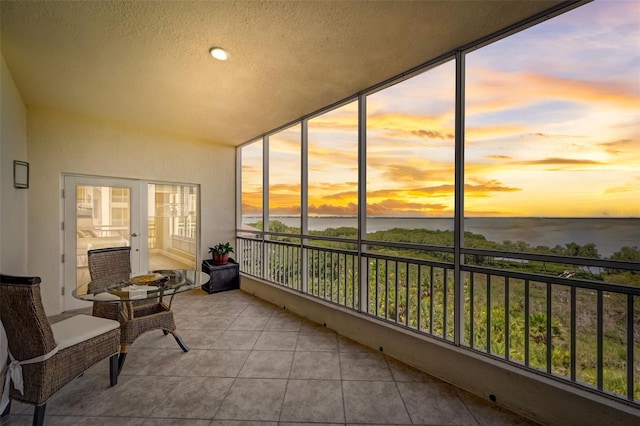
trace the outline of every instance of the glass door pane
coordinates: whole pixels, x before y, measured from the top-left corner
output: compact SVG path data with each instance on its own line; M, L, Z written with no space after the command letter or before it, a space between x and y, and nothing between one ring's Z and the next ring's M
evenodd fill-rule
M148 270L179 268L184 269L196 269L197 237L198 187L193 185L156 184L148 184Z
M140 269L140 257L146 254L146 241L142 240L144 232L140 232L140 184L136 181L124 179L77 176L64 176L64 274L63 311L77 309L89 306L89 304L74 298L72 294L76 288L90 281L87 254L88 250L113 247L131 246L131 266L134 273Z
M76 190L77 203L76 216L76 238L77 268L76 282L77 287L90 281L87 258L87 251L100 248L130 246L130 234L131 192L130 188L120 187L77 185Z

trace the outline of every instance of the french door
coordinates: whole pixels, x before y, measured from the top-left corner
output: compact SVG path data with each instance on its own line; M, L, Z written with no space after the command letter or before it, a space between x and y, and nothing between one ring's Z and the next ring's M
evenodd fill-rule
M87 250L109 247L131 246L131 261L132 273L145 273L150 270L179 268L192 269L196 268L198 229L198 187L194 185L154 183L138 180L81 176L64 176L64 187L64 257L63 280L64 284L63 311L77 309L91 305L74 298L71 291L90 281L87 259Z

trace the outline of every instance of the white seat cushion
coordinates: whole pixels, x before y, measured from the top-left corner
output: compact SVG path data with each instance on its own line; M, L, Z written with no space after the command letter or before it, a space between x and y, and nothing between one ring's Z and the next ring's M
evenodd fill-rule
M120 323L118 321L107 319L86 315L77 315L51 325L52 331L59 350L72 346L120 327Z

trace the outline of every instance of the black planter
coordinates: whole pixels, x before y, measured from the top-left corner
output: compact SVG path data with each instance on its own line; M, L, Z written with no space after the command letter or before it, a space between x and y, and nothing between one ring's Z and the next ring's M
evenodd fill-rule
M202 264L202 271L210 275L210 281L201 287L210 294L235 289L239 289L239 265L230 257L225 265L217 265L213 263L213 260L204 260Z

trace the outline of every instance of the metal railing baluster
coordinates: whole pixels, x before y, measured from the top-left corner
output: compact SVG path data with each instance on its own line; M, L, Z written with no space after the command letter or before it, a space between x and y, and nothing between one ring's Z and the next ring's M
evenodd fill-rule
M627 331L626 342L627 384L627 398L630 402L634 400L635 383L634 372L635 368L634 357L634 296L630 294L627 297Z
M546 370L548 374L552 374L552 365L551 361L552 357L552 306L551 298L552 292L551 283L547 281L546 290Z
M524 304L524 343L525 361L524 359L525 366L530 366L530 281L525 279L525 286L524 295L525 299Z
M429 307L430 311L429 324L429 334L433 335L433 329L434 321L433 317L434 315L434 302L433 304L434 296L434 268L432 265L430 268L430 293L429 302L430 306Z
M603 387L603 341L604 337L603 316L603 291L598 289L597 294L597 389L602 391Z
M486 308L486 352L491 354L491 275L486 274Z
M571 286L570 320L571 333L570 340L571 349L570 354L570 377L572 381L576 381L576 330L577 326L576 315L576 288Z
M504 326L505 334L504 338L505 346L504 352L505 359L510 360L510 332L511 334L510 325L510 299L509 277L505 277L504 285L505 287L504 293L505 317L505 322Z

